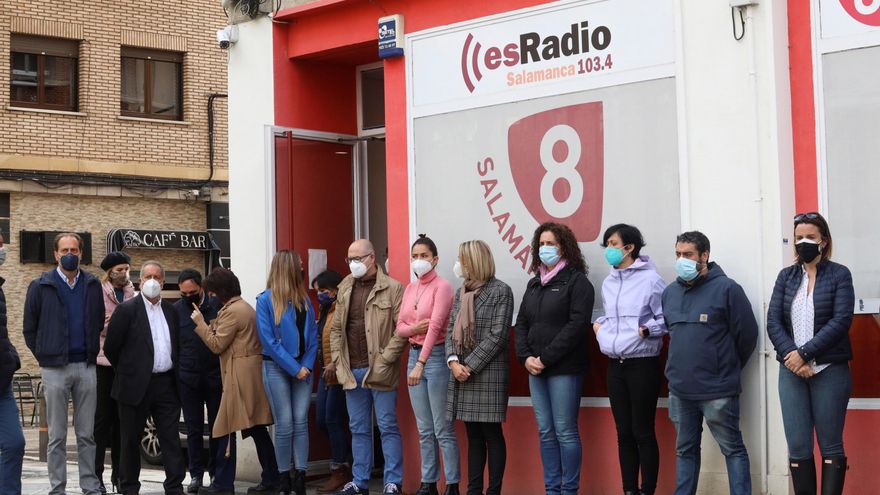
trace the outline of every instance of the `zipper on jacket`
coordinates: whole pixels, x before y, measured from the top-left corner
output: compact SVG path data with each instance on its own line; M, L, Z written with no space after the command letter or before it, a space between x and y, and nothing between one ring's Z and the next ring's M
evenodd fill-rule
M619 287L618 292L616 296L615 306L616 312L616 329L614 337L612 341L612 354L616 357L620 357L616 351L616 343L618 336L619 338L620 326L619 301L620 294L622 290L623 280L622 274L620 274L619 281Z

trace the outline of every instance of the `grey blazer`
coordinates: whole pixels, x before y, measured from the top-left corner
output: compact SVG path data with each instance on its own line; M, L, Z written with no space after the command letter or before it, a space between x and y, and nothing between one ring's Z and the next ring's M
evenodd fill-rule
M513 294L508 285L493 277L483 287L475 300L475 345L473 349L458 355L460 363L469 367L472 374L466 382L459 382L450 374L447 398L447 417L449 421L458 420L470 422L505 422L508 402L509 369L508 336L512 324ZM448 357L454 354L452 339L454 324L460 309L460 291L456 291L446 335L446 353Z

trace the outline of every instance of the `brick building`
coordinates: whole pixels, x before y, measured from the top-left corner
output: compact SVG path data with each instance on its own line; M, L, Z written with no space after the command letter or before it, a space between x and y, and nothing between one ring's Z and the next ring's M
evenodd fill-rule
M218 48L214 33L228 22L218 1L171 3L152 0L107 4L104 9L82 0L47 5L23 0L10 0L0 17L0 59L10 65L0 72L0 200L0 227L8 249L8 260L0 269L8 304L9 332L23 359L23 371L40 372L21 335L23 302L29 281L53 266L51 231L73 231L90 234L90 262L82 268L102 276L99 265L107 251L109 232L125 228L155 231L210 232L221 251L125 248L133 258L133 273L145 259L159 259L169 272L166 294L175 295L176 272L188 266L204 270L220 258L228 265L227 183L226 53Z

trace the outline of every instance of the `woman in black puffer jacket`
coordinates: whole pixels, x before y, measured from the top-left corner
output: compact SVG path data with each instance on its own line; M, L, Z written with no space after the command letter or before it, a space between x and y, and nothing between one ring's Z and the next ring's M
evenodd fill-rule
M850 272L847 267L831 261L832 240L827 221L817 212L795 215L794 220L796 263L782 270L776 281L768 312L768 333L777 353L777 358L782 364L779 373L779 392L785 433L789 452L791 477L796 495L815 495L817 491L816 469L813 457L813 431L815 431L823 460L821 494L838 495L842 493L847 465L842 439L847 406L852 386L852 379L848 361L853 358L849 334L854 305L854 291Z

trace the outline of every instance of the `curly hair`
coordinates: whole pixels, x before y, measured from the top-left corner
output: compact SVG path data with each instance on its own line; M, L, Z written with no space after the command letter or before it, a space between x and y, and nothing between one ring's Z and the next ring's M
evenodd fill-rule
M589 269L574 234L570 228L566 225L554 222L545 222L538 226L534 233L531 243L532 262L528 272L536 274L541 263L539 256L539 241L541 234L547 231L552 232L559 246L560 254L561 258L566 260L567 264L576 270L587 274Z

